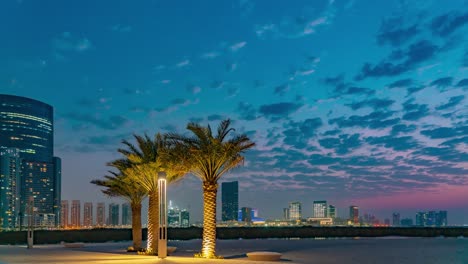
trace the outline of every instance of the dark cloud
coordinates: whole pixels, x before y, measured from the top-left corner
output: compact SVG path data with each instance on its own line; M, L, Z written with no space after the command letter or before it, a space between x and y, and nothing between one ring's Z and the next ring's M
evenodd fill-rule
M435 80L431 82L431 86L436 86L440 89L443 89L451 85L453 81L453 78L451 77L444 77Z
M180 98L176 98L177 99L173 99L171 102L172 105L181 105L189 103L189 100L187 99Z
M444 110L453 107L457 105L464 100L465 96L463 95L459 95L461 96L455 96L450 98L448 103L440 105L441 106L436 107L436 110Z
M214 115L209 115L207 118L208 121L217 121L225 119L225 117L221 115L217 114L212 114Z
M364 107L370 107L374 109L386 108L392 105L395 101L393 100L388 99L384 99L372 98L374 99L363 100L365 101L356 102L346 105L349 106L354 110L357 110Z
M122 116L118 116L114 115L107 118L99 118L95 116L88 114L69 113L64 116L64 117L75 121L83 122L86 124L91 124L99 128L110 130L116 129L126 125L129 121L129 120Z
M458 135L457 129L453 128L445 127L440 127L442 128L438 128L431 130L424 130L420 131L421 134L429 137L433 139L446 138L453 137Z
M466 50L462 59L462 67L468 67L468 50Z
M375 91L371 89L367 88L352 86L353 87L348 87L344 92L344 93L349 95L358 94L372 95L375 94Z
M225 84L225 82L217 80L216 80L212 82L211 81L210 88L218 89L222 88Z
M442 36L446 36L454 32L454 31L468 23L468 12L463 13L457 12L450 12L443 15L434 18L431 23L430 27L433 33Z
M381 137L369 137L365 139L369 144L383 146L387 148L392 148L397 151L413 149L419 146L415 139L409 136L396 137L392 136L385 136Z
M317 132L317 129L323 125L322 119L318 118L313 118L311 119L307 119L303 121L299 122L290 122L288 129L284 130L283 134L285 137L283 141L285 145L286 144L294 147L300 149L306 148L308 144L307 143L309 139L315 137Z
M296 103L281 102L283 103L279 103L264 105L260 106L259 111L262 114L268 117L286 117L291 114L295 112L304 105Z
M286 94L290 89L290 88L289 84L283 84L281 85L280 85L276 87L275 86L274 94L276 94L282 96Z
M253 120L257 119L257 111L250 103L244 102L240 102L238 103L237 112L239 113L240 119L245 120Z
M320 145L325 148L331 149L335 149L335 150L337 154L344 154L348 153L351 149L358 147L361 145L360 135L356 133L357 134L349 135L340 135L339 137L335 138L323 138L319 140Z
M414 125L396 124L398 125L393 126L391 133L393 135L399 135L401 133L407 133L412 132L416 130L416 126Z
M418 86L414 87L410 87L407 89L408 95L410 95L419 91L425 88L424 86Z
M400 51L402 55L401 54L400 58L404 62L393 62L387 59L380 62L374 66L369 63L365 63L361 69L361 72L354 78L357 80L362 80L371 77L394 76L401 74L410 70L415 66L422 62L426 61L434 57L439 49L438 47L429 41L425 40L422 40L409 46L406 51Z
M191 117L193 118L189 118L189 122L198 123L200 123L205 119L197 117Z
M403 44L408 41L419 33L420 31L416 25L407 26L403 26L404 20L402 17L394 17L382 21L381 26L377 35L377 43L380 45L389 44L395 46L399 46Z
M459 87L468 87L468 78L464 79L463 79L458 82L456 86Z
M405 102L404 107L404 108L407 112L401 117L405 120L410 120L414 121L429 115L429 110L428 106L424 104L425 105L413 104L410 103L406 104Z
M373 129L377 129L392 126L400 122L400 118L389 118L393 116L394 112L390 111L376 111L364 116L360 116L354 115L347 118L346 117L342 117L331 119L329 119L329 124L337 124L339 128L348 127L368 127Z
M450 146L448 147L428 147L420 149L414 152L415 155L424 155L436 157L441 161L458 162L466 162L468 159L468 153L463 153L459 152L452 147Z
M406 79L404 79L398 80L389 84L388 87L390 88L394 88L407 87L413 84L413 80L408 78Z

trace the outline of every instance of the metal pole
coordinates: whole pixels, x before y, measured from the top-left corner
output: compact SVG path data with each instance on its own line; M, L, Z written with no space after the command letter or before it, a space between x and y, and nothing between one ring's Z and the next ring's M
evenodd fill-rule
M167 258L167 215L166 192L166 172L158 172L158 179L159 205L159 229L158 252L158 258Z
M28 222L27 241L27 248L29 249L33 248L33 236L34 230L33 226L34 216L34 197L32 196L30 196L28 202Z

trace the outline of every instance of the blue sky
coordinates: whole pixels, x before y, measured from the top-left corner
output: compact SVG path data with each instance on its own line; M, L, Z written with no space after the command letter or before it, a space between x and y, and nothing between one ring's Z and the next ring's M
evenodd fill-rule
M247 154L245 166L227 175L224 180L240 180L240 205L259 208L260 215L268 218L279 217L290 201L303 201L305 216L312 216L312 201L325 199L338 206L338 215L347 216L347 206L357 204L361 210L385 218L395 211L412 218L417 210L448 209L450 224L468 223L468 45L468 1L367 1L351 0L307 1L57 1L5 0L0 4L0 92L34 98L53 105L55 109L55 153L63 159L63 198L87 201L109 201L89 181L106 174L105 163L117 157L116 151L122 139L130 139L133 133L184 132L186 124L191 121L214 126L224 118L232 118L238 132L247 133L258 145ZM170 189L170 198L182 207L190 207L194 219L201 219L201 185L198 179L190 176Z

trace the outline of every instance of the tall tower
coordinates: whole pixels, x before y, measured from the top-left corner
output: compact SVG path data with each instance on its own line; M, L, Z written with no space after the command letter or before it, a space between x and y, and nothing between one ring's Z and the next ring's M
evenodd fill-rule
M119 224L119 206L120 208L119 204L118 204L113 203L109 204L109 212L108 225L114 226L118 226Z
M62 200L61 203L61 208L60 221L60 225L62 228L66 228L69 227L69 201L67 200Z
M90 202L86 202L85 201L84 206L83 215L84 213L83 222L83 226L85 227L89 227L93 226L93 204Z
M97 203L96 216L96 225L100 227L104 226L106 222L105 219L105 203L99 202L101 203Z
M239 198L238 193L238 181L234 181L232 182L223 182L222 185L222 221L237 221L238 212L239 208L238 203Z
M9 148L18 149L21 160L19 203L20 201L19 216L20 220L18 221L20 225L25 225L28 218L26 211L26 207L29 197L33 197L34 201L35 223L45 223L49 225L55 226L59 225L60 218L61 186L61 169L60 158L54 157L53 146L53 136L54 132L53 119L53 110L52 106L39 101L23 97L10 95L0 94L0 128L1 132L0 141L0 150L4 151Z
M302 218L302 206L300 202L291 202L289 205L289 219L292 220L301 220Z
M19 149L10 148L8 149L0 149L0 229L13 229L18 225L20 213L20 201L21 179L20 177L21 173L21 161L19 153Z
M355 225L359 225L359 210L358 206L350 206L350 215L349 219L351 223L351 224Z
M323 218L328 217L328 212L327 201L314 201L313 204L313 214L315 218Z
M71 211L71 226L75 228L79 228L81 225L81 217L80 213L81 211L80 200L72 200Z
M392 216L392 226L399 226L401 225L400 218L400 214L398 213L393 213Z
M131 225L132 221L131 217L132 217L130 204L129 203L125 203L123 204L122 205L122 225Z
M332 205L329 205L328 208L328 216L326 217L334 218L332 219L336 218L336 207Z

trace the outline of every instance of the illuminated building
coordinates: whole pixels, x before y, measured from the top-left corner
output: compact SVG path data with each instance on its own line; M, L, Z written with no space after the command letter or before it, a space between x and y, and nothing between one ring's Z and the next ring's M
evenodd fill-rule
M83 226L85 227L89 227L93 226L93 204L90 202L86 202L84 203L83 216Z
M60 226L63 228L67 228L69 225L69 201L67 200L62 200L61 203L61 207L60 222Z
M20 219L18 220L19 225L25 225L28 218L26 214L26 207L29 197L34 197L34 222L54 226L59 225L60 217L61 189L61 160L53 155L53 109L50 105L31 99L24 97L0 94L0 151L5 151L7 149L18 149L21 162L20 179L20 192L19 197L20 207L18 215Z
M328 208L328 217L334 219L336 218L336 207L332 205L329 205Z
M81 209L80 200L72 200L71 209L71 227L75 228L79 228L81 225Z
M324 218L328 217L328 210L327 201L314 201L313 204L313 214L314 218Z
M437 215L436 216L436 226L439 227L446 227L448 225L447 216L447 211L439 211Z
M413 226L413 219L409 218L405 218L401 219L401 226L405 227L409 227Z
M11 148L9 149L0 149L0 230L5 229L12 229L16 227L19 221L20 211L20 207L21 175L21 160L19 154L19 150Z
M180 227L190 227L190 215L188 211L184 209L180 211Z
M289 220L301 220L302 218L302 206L300 202L291 202L289 205Z
M122 205L122 225L131 225L131 210L130 205L129 203L125 203L123 204Z
M353 225L359 225L359 210L358 206L350 206L349 209L349 216L350 224Z
M97 203L96 216L96 225L101 227L105 225L105 203L99 202L101 203Z
M241 211L241 218L240 220L241 222L250 223L252 222L252 208L248 207L242 207L240 211Z
M399 226L401 225L400 218L400 214L398 213L393 213L392 216L392 226Z
M237 214L239 209L238 200L238 181L235 181L231 182L223 182L222 185L222 221L236 221L237 219Z
M418 212L416 215L416 226L429 227L443 227L447 226L447 211L440 211L438 212L434 211L430 211L428 212Z
M110 204L109 205L109 212L108 221L108 225L114 226L118 226L119 224L119 204L112 203Z
M289 208L283 208L283 218L284 220L288 220L290 219L289 212Z

